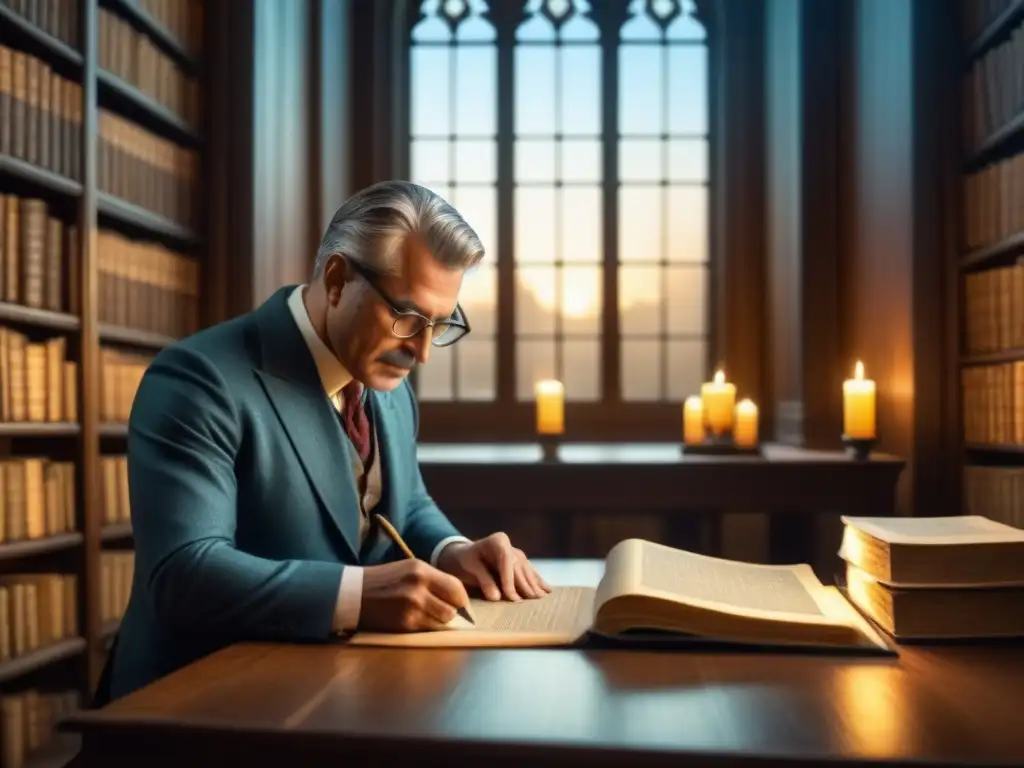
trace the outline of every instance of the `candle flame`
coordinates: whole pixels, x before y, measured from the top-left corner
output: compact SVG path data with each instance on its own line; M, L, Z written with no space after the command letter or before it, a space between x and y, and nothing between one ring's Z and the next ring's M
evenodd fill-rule
M714 379L713 380L715 384L721 384L725 383L725 375L723 371L719 368L714 375Z
M862 361L858 360L855 366L855 371L854 375L857 380L864 380L864 367Z
M750 398L745 398L739 402L736 407L738 412L749 413L756 413L757 409L756 405Z

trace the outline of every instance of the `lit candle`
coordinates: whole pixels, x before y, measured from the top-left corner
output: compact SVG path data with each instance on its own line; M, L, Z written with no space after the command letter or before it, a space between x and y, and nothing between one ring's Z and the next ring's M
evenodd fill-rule
M684 443L688 445L694 445L702 443L705 437L703 410L703 405L700 397L692 396L685 399L683 410L683 421Z
M876 416L875 409L876 389L874 380L864 379L864 367L861 361L856 362L854 379L848 379L843 382L843 432L847 437L855 439L874 439L876 435Z
M758 441L758 407L749 399L743 399L737 405L735 411L735 421L733 435L735 446L743 448L752 448L756 446Z
M538 434L545 435L561 435L564 430L564 388L561 382L554 380L544 380L536 383L535 387L536 407L536 426Z
M713 381L702 384L701 391L701 398L706 419L707 425L714 434L719 435L731 429L734 412L736 389L735 385L726 381L723 370L719 370L715 373Z

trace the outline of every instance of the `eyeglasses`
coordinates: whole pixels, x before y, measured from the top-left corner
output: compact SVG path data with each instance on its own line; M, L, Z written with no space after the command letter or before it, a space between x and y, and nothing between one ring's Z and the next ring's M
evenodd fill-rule
M448 318L433 320L413 309L401 306L380 287L377 275L351 259L346 259L347 263L358 275L362 277L378 296L388 307L395 317L392 327L392 332L396 337L404 339L414 338L429 328L433 329L431 339L431 345L439 347L449 347L470 332L470 326L467 318L459 303Z

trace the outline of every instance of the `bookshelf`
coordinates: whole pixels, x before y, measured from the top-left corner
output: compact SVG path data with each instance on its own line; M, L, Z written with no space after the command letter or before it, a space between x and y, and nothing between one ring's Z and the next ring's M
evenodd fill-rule
M57 719L90 698L129 595L134 562L127 493L126 420L142 371L158 350L197 329L203 248L200 190L203 0L0 0L0 768L60 766L77 745L52 731Z
M962 111L964 160L962 241L958 265L960 293L960 383L964 451L963 510L1024 528L1024 79L1018 74L1024 70L1024 0L963 0L963 28L966 54Z

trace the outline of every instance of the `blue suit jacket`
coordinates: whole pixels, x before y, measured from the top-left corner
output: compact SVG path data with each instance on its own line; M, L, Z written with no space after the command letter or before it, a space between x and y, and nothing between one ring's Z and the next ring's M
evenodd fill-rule
M378 563L399 557L388 540L378 536L360 551L358 494L350 468L353 448L323 390L314 362L286 304L292 286L280 290L253 312L202 331L162 351L147 370L133 404L128 431L128 470L136 559L130 599L106 675L109 697L117 698L227 644L243 640L324 641L332 636L332 623L342 572L346 565ZM368 405L375 423L382 461L383 493L380 506L418 557L428 559L440 539L459 534L425 490L416 458L417 406L411 387L405 382L391 393L369 391Z

